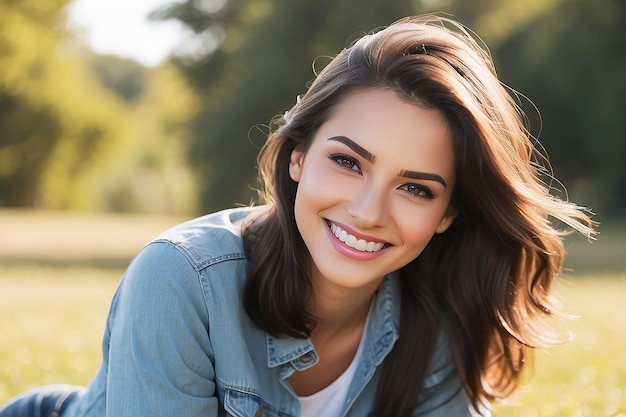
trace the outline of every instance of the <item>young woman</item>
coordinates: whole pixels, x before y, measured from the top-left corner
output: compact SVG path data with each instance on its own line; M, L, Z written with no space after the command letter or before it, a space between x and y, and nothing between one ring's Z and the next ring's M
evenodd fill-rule
M590 220L579 207L550 195L542 180L545 173L517 107L496 77L489 57L459 24L446 19L428 16L405 19L359 40L332 60L291 110L281 117L258 158L267 204L211 214L172 229L145 247L131 264L113 300L103 340L103 362L88 389L58 386L27 393L0 411L0 416L118 417L123 416L449 416L488 415L490 401L508 396L516 386L531 348L559 342L543 327L543 317L556 314L548 292L563 263L562 233L553 227L553 219L591 236Z

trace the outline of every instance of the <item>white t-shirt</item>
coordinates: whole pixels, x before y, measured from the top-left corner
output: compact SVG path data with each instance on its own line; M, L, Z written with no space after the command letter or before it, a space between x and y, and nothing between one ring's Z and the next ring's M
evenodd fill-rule
M369 320L369 312L357 351L351 363L348 367L338 378L325 388L309 396L298 396L301 407L301 417L318 417L322 416L327 417L339 416L343 409L349 387L355 373L359 359L362 354L362 350L365 338L365 334Z

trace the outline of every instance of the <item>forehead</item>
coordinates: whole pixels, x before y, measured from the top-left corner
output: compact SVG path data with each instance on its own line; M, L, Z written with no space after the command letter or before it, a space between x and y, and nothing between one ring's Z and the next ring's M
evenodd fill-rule
M329 119L336 118L342 118L346 122L350 120L349 114L351 114L357 117L370 113L377 113L378 117L376 119L386 118L390 121L405 117L410 113L414 113L408 117L413 118L417 112L423 113L423 116L429 115L430 117L437 118L442 125L442 129L448 130L447 122L443 114L438 110L428 105L418 98L413 99L386 87L363 87L347 91L337 102L330 113ZM367 120L361 120L363 124Z
M390 89L375 88L352 91L339 101L328 120L320 126L315 138L324 140L334 136L346 136L375 155L377 159L386 158L397 165L399 169L414 170L420 168L445 173L449 178L454 176L454 155L451 134L447 121L440 111L409 101Z

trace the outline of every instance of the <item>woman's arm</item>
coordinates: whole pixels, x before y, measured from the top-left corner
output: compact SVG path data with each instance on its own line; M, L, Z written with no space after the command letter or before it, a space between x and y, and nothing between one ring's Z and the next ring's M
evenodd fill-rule
M109 347L108 351L107 408L107 416L149 416L153 417L166 416L206 417L217 416L218 401L215 395L213 356L208 333L208 314L198 273L185 256L169 242L155 242L144 248L130 266L119 288L108 323Z

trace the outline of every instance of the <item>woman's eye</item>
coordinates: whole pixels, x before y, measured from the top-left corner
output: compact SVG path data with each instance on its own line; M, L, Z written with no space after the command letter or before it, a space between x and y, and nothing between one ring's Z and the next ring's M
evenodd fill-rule
M354 171L360 174L360 168L357 163L355 159L349 156L342 154L334 154L329 157L343 168Z
M411 196L416 197L430 199L434 199L435 195L429 187L420 184L416 184L410 183L412 184L407 184L400 187L403 190L410 194Z

